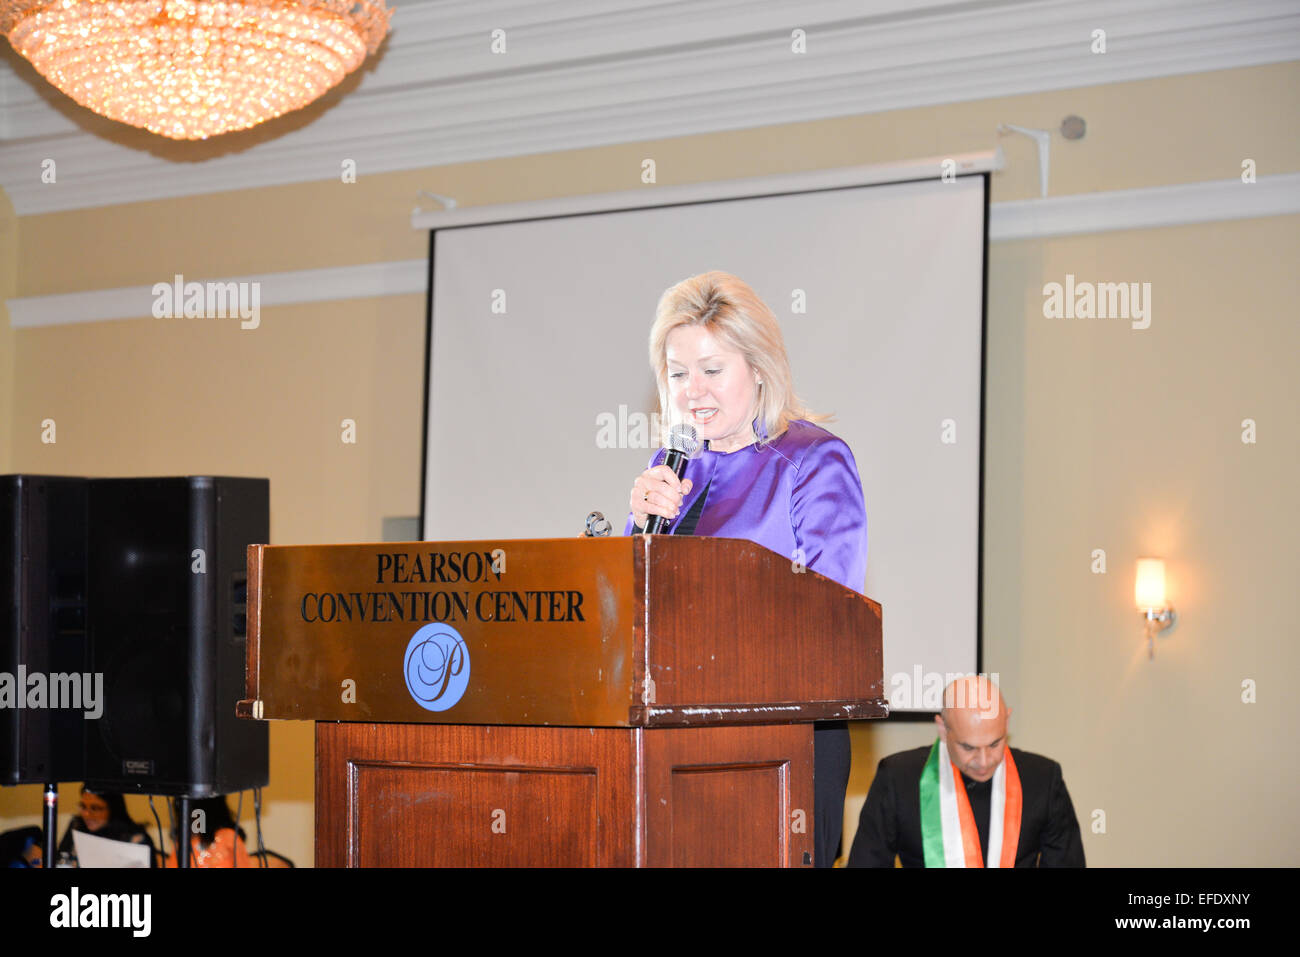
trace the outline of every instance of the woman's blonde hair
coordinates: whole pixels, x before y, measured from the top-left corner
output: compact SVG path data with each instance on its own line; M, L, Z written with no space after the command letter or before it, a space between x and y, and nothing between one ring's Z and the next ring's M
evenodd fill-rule
M821 421L830 417L814 414L803 405L794 391L789 363L779 323L770 309L748 284L733 275L718 271L711 271L681 281L664 292L658 304L649 339L649 357L658 385L662 419L666 424L672 415L668 387L666 350L668 336L677 327L689 325L702 326L717 340L743 356L751 369L758 373L760 383L757 402L757 435L760 445L779 437L793 420Z

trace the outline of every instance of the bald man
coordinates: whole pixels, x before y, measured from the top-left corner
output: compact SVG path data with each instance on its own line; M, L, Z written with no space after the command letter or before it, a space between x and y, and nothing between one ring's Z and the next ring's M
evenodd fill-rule
M1051 759L1005 746L1010 711L995 684L980 675L955 680L945 688L942 714L935 716L938 738L934 744L882 758L866 801L848 861L850 867L893 867L896 855L904 867L1083 867L1085 863L1079 826L1058 764Z

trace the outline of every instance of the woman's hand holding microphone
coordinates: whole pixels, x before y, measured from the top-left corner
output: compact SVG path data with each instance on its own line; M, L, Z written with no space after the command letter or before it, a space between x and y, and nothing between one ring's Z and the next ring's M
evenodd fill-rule
M690 479L681 479L666 465L658 465L643 472L636 480L632 488L630 498L630 510L637 527L644 528L650 515L659 515L671 521L679 515L685 496L689 494L693 484Z

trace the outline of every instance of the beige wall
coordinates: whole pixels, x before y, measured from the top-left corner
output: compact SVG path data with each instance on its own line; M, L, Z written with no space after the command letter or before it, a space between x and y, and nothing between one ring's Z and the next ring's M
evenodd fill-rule
M1300 825L1289 811L1300 795L1278 684L1297 664L1297 555L1296 316L1299 216L994 244L990 252L984 611L984 668L1000 673L1013 710L1012 743L1060 759L1082 823L1090 862L1097 865L1300 864ZM662 185L988 149L999 121L1054 129L1069 112L1089 121L1083 142L1053 141L1052 195L1233 178L1249 156L1263 174L1300 171L1300 146L1291 123L1300 97L1300 64L1288 64L384 175L360 173L357 184L318 183L21 218L13 251L12 217L0 216L0 290L12 274L20 296L153 283L178 272L202 278L422 257L427 239L406 225L419 188L452 194L468 205L639 187L640 159L654 157ZM242 332L234 322L138 320L0 332L1 465L10 470L107 474L220 473L270 476L273 542L377 539L382 517L418 511L424 299L415 296L264 309L260 329ZM311 860L312 736L308 725L274 724L266 822L267 844L305 864ZM1084 280L1152 282L1153 325L1143 332L1116 321L1044 319L1041 288L1069 272ZM1150 552L1166 556L1181 622L1147 662L1131 597L1134 558ZM933 739L925 724L859 725L849 806L859 805L879 756ZM1005 139L1010 168L993 178L994 202L1037 196L1037 163L1031 142ZM36 787L0 790L0 828L35 818L40 800ZM48 415L58 422L58 444L41 445L35 423ZM358 421L359 444L340 443L339 421ZM1259 443L1241 444L1240 421L1258 421ZM1258 704L1241 704L1242 680L1258 681ZM1091 573L1092 549L1106 549L1108 573ZM1105 812L1105 833L1092 832L1095 811ZM75 788L63 788L65 807L75 808Z
M15 358L16 336L7 320L0 322L0 475L13 472L12 459L13 401L15 393ZM17 287L18 222L7 195L0 189L0 300L15 296Z

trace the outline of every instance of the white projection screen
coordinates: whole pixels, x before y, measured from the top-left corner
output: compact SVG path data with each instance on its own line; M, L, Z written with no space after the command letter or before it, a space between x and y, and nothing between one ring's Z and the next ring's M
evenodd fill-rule
M714 269L736 274L755 288L781 320L797 391L813 411L835 415L824 426L847 441L855 454L867 501L869 552L865 593L883 605L885 689L895 711L935 709L939 700L932 675L978 671L983 368L988 175L923 180L448 228L433 230L422 530L427 541L577 536L589 511L600 510L622 533L631 485L659 444L648 423L658 398L646 351L649 330L660 293L683 278ZM913 679L924 676L932 688L924 700Z

